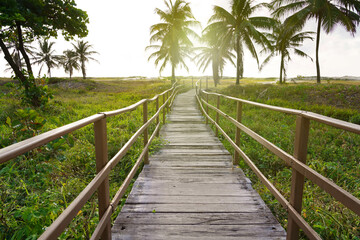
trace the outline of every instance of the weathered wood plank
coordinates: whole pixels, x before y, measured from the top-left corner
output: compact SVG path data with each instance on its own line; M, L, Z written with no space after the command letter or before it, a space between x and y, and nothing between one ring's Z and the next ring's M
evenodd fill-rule
M187 195L142 195L131 194L127 199L127 203L132 204L146 204L155 203L160 204L169 203L176 204L174 203L184 204L188 204L192 203L197 204L235 204L239 203L243 204L250 203L260 203L258 198L256 198L255 192L253 195L245 196L199 196L195 195L191 196Z
M122 210L123 213L130 212L142 212L149 213L154 212L177 213L181 212L204 213L242 213L265 212L269 212L269 209L265 206L257 202L252 202L248 203L227 204L219 203L221 204L206 203L202 203L198 204L194 203L185 204L177 203L167 203L161 204L157 203L147 204L125 204Z
M161 183L157 184L157 183L146 182L142 183L134 183L132 190L133 194L152 194L175 195L210 195L218 195L241 196L245 196L250 194L254 190L249 190L245 185L237 184L205 184L197 183L199 184L189 183L172 183L174 184Z
M136 225L133 227L130 225L114 225L113 229L117 230L118 234L113 234L113 239L264 239L285 239L283 229L277 224L267 224L259 225L253 224L255 225Z
M148 213L135 213L127 212L127 213L120 215L120 217L116 219L114 225L118 225L127 224L125 225L133 224L142 225L140 224L153 225L243 225L266 224L276 224L277 220L273 216L266 213L261 212L255 213L206 213L164 213L154 212Z

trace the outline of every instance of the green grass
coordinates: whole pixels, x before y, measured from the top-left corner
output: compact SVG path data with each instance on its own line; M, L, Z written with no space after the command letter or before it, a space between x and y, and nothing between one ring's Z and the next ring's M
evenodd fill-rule
M8 162L0 165L0 239L36 239L57 217L85 187L96 174L94 147L94 138L93 125L85 127ZM54 98L48 107L34 111L26 109L19 111L19 102L12 94L13 90L5 84L0 86L0 143L2 147L38 134L81 119L100 112L113 110L128 106L144 98L149 98L171 87L170 81L141 80L97 81L76 79L72 80L54 80L50 87L54 93ZM109 158L113 157L142 124L142 106L138 110L107 119L107 130ZM97 197L95 193L59 239L81 239L88 238L93 231L98 221L97 204ZM135 162L142 149L142 139L141 136L128 153L110 173L110 196L113 197ZM162 143L160 139L155 139L150 151L155 151L158 145ZM155 113L155 102L149 104L150 117ZM151 134L155 127L152 123L149 131ZM125 198L120 201L123 204ZM119 208L113 217L117 215Z
M307 84L267 85L261 84L239 86L231 86L223 88L210 89L224 94L268 104L309 111L360 124L360 86L337 84L325 84L319 85ZM312 168L333 181L338 185L348 191L356 197L360 199L360 136L322 124L311 121L307 160L307 164ZM359 239L360 231L360 218L310 181L306 181L304 190L303 207L302 215L311 226L325 239ZM293 148L296 117L244 104L242 122L250 128L290 154L294 153ZM286 166L284 162L243 132L241 138L241 148L255 163L264 174L288 200L290 195L291 175L291 169ZM285 228L287 224L287 216L286 212L245 163L241 161L240 166L252 181L254 187L265 201ZM220 109L234 118L236 114L236 104L228 100L221 99ZM220 125L234 140L235 127L223 118L220 117ZM228 151L233 152L232 148L229 143L220 136ZM216 98L210 98L210 103L215 104ZM210 111L212 117L216 116L214 111Z

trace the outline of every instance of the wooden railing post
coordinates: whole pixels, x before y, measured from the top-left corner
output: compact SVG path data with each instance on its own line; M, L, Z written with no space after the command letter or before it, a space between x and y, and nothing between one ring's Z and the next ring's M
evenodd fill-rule
M200 77L200 91L201 93L202 85L202 79Z
M143 123L145 124L148 120L148 105L146 100L143 104ZM144 148L147 145L148 141L148 129L147 127L144 131L143 136L144 134ZM148 155L148 151L146 151L144 155L144 164L149 164Z
M208 89L208 77L206 77L206 89Z
M166 113L169 113L169 107L170 101L168 101L166 105ZM167 92L166 95L166 100L170 99L169 98L169 92Z
M236 120L239 122L241 122L242 118L242 102L238 101L237 104L237 111ZM240 147L240 128L236 127L236 131L235 140L236 145ZM238 152L236 150L234 153L233 165L238 165L240 160L240 156Z
M310 120L302 116L298 116L296 122L296 130L294 146L294 157L300 161L306 164L307 148L309 132ZM290 203L295 209L300 215L301 213L302 204L304 181L304 176L298 172L294 169L292 169L291 190ZM299 227L291 217L288 218L287 235L287 240L295 240L299 239Z
M165 99L165 94L163 94L163 106L164 104L163 111L163 124L165 124L166 116L166 106L164 105L166 100Z
M217 109L221 108L220 107L220 97L218 94L217 99ZM216 123L219 124L219 114L217 111L216 116ZM215 134L218 138L218 129L216 126L215 130Z
M206 113L209 114L209 108L207 104L206 109ZM208 104L208 95L206 92L206 101ZM208 124L208 118L206 118L206 124Z
M159 96L157 96L156 101L156 112L158 112L159 108ZM161 114L159 114L156 119L156 127L159 123L160 121L160 116L159 115ZM159 137L159 130L156 134L156 137Z
M94 123L95 146L96 162L96 168L98 174L108 162L108 153L107 138L106 117ZM110 178L106 177L99 187L98 190L98 202L99 220L103 216L110 203L109 188L109 179ZM111 240L111 219L109 218L105 228L100 238L106 240Z
M194 88L193 85L194 85L193 82L193 76L192 79L192 90Z

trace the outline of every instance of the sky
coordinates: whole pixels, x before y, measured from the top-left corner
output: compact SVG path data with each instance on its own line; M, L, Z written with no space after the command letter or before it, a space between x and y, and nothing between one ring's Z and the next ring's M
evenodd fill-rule
M155 8L165 9L164 0L133 0L129 1L117 0L105 0L100 2L96 0L76 0L77 7L88 12L90 22L88 26L89 34L84 40L89 42L99 54L94 56L99 62L88 62L87 67L87 77L123 77L136 76L159 77L159 67L155 67L154 62L148 59L151 52L144 50L150 43L150 26L160 22L159 18L154 12ZM328 35L322 32L320 43L320 59L321 75L330 77L353 76L360 76L359 60L360 56L360 27L357 34L353 36L340 27L336 27L334 31ZM259 73L257 63L245 49L244 62L244 77L279 77L280 61L277 56ZM215 4L229 10L230 0L188 0L196 19L205 27L209 18L213 14L212 9ZM306 76L316 76L315 63L308 59L293 56L287 67L287 77ZM188 61L189 73L184 69L176 69L176 75L190 76L212 75L210 66L204 73L198 69L194 63ZM59 35L58 39L50 39L55 43L56 54L61 54L65 50L73 47ZM301 48L315 60L315 41L306 40ZM224 70L224 76L236 77L236 71L232 64L227 64ZM3 72L5 65L5 60L0 58L0 76L10 77L11 72ZM315 21L310 20L303 30L316 31ZM62 69L53 69L52 76L60 77L67 76ZM171 76L171 68L166 68L160 76ZM270 15L264 10L257 15ZM39 66L34 66L34 72L38 74ZM265 59L266 55L260 55L260 62ZM81 76L81 72L75 72L73 76ZM43 67L42 74L46 73L47 69ZM198 33L201 33L201 29L197 29ZM38 45L34 43L35 48Z

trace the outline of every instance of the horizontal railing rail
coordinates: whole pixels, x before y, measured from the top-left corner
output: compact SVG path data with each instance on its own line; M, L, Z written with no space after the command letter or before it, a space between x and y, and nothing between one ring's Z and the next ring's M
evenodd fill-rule
M315 121L344 130L358 134L360 134L360 126L356 124L351 123L314 113L264 104L233 97L217 93L211 93L198 88L198 83L196 83L196 98L202 112L208 121L214 124L217 135L219 130L225 138L235 150L234 160L233 164L238 164L240 155L261 181L288 212L288 222L287 239L299 239L299 228L301 228L310 239L322 239L310 225L309 225L301 215L303 189L305 177L310 180L360 217L360 200L328 179L306 165L307 146L310 120ZM275 111L297 116L296 125L296 131L293 156L283 150L250 129L241 123L242 107L243 103ZM285 162L293 171L292 177L290 201L288 201L262 173L245 153L240 148L240 131L244 132ZM227 99L232 100L237 102L237 116L236 120L219 109L221 97ZM219 126L219 117L220 115L236 126L235 142L233 141L223 129ZM208 98L209 94L217 97L217 106L209 105ZM216 112L216 119L211 118L209 114L209 108Z
M92 239L111 239L111 215L115 210L139 167L142 161L148 165L148 155L149 147L154 138L159 135L161 110L163 113L163 123L165 123L165 114L169 112L179 88L175 83L171 88L157 95L150 99L143 99L136 103L127 107L117 110L99 113L69 124L44 133L4 148L0 149L0 163L4 163L18 156L58 138L79 129L94 123L95 146L97 174L92 180L71 203L44 232L38 239L56 239L63 231L95 192L98 191L99 211L99 222L91 238ZM136 110L139 106L143 106L143 124L114 156L108 162L107 147L107 139L106 118ZM142 133L144 136L144 147L136 162L110 203L108 175L109 177L110 172L125 155ZM156 100L156 113L148 120L148 103ZM148 140L148 128L155 121L157 126ZM163 95L163 104L159 107L159 97Z

